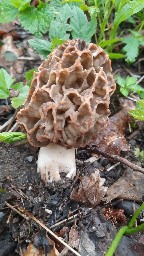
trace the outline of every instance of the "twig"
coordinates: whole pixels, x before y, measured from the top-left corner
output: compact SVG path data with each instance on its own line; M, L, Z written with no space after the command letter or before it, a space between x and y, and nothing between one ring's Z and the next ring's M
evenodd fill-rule
M13 132L17 131L18 127L18 123L16 122L11 128L9 131L9 132Z
M8 125L6 129L6 132L10 130L11 127L13 122L14 122L16 116L20 108L18 108L15 112L12 118L11 117L11 121Z
M40 60L40 58L38 56L37 58L29 57L22 56L17 59L19 60L26 60L33 61Z
M13 118L14 117L11 118L2 125L0 127L0 132L3 132L6 128L11 122Z
M29 220L29 216L28 218L25 214L23 214L13 206L9 204L9 203L5 201L5 204L12 210L21 216L28 221Z
M94 149L95 153L99 153L99 154L112 159L115 161L120 162L123 164L127 165L128 166L135 171L140 171L138 172L144 173L144 168L140 167L126 159L117 155L112 155L104 152L96 148Z
M76 214L68 218L58 222L51 226L50 228L53 228L64 223L67 223L65 222L75 218L76 217L78 217L78 214Z
M123 68L132 76L134 76L138 78L139 76L140 78L140 76L133 73L127 68L123 65Z
M116 163L110 167L106 170L108 172L113 169L121 163L119 162L117 163Z
M81 256L81 255L66 243L61 239L53 232L40 221L29 212L27 211L25 211L25 214L22 214L21 212L14 208L15 207L9 204L10 203L5 202L7 206L17 213L21 216L27 220L31 219L41 226L42 227L57 240L66 247L69 248L67 249L74 253L74 255ZM24 215L28 215L28 217L26 216Z
M144 75L138 80L137 84L138 84L144 79Z

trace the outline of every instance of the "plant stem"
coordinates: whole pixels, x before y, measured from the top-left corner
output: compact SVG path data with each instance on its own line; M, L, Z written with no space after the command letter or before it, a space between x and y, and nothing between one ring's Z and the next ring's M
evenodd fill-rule
M128 230L128 226L123 226L119 231L112 242L108 250L105 255L106 256L112 256L116 249L119 244L120 241L124 233Z
M137 210L134 214L131 220L128 225L129 229L131 229L134 224L136 219L139 215L140 213L144 208L144 202Z
M127 229L125 233L126 235L130 235L141 231L144 231L144 223L140 225L138 225L138 226L133 228Z

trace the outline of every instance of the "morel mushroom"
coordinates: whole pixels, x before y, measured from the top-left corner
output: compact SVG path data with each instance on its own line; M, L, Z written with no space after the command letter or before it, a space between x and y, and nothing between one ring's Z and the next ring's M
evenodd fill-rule
M37 147L41 147L37 164L38 170L41 174L41 178L45 181L60 180L60 172L66 172L68 177L72 177L76 175L75 152L75 148L83 147L92 143L95 139L97 131L104 126L110 112L109 109L110 96L115 91L115 83L111 71L111 63L108 56L102 48L92 43L88 44L81 40L69 40L57 48L49 55L48 59L44 60L35 74L33 79L28 97L25 103L24 108L20 110L17 116L18 123L27 133L27 137L31 145Z

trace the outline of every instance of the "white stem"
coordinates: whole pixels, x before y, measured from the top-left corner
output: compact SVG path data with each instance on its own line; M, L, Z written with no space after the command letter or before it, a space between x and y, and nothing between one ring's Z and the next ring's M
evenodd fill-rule
M67 173L66 177L72 178L73 177L76 175L76 170L75 153L75 149L73 148L71 149L67 149L58 145L50 143L47 147L42 147L39 152L37 164L37 171L40 172L41 176L41 178L44 182L48 182L57 181L61 179L60 176L60 172L65 172Z

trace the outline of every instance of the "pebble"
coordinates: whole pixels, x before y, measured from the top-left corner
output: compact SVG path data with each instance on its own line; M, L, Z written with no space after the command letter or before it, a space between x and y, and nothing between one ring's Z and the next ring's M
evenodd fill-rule
M131 216L135 213L133 212L136 211L139 207L139 205L138 204L131 201L125 200L121 201L119 201L116 205L118 208L123 209L126 214L130 216Z
M32 162L34 157L32 156L27 156L26 159L30 164Z
M3 221L5 214L2 212L0 212L0 222Z
M137 145L136 144L136 141L133 139L132 139L128 142L133 146Z

